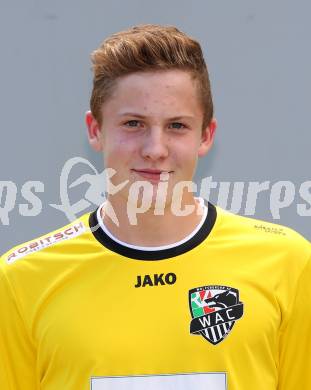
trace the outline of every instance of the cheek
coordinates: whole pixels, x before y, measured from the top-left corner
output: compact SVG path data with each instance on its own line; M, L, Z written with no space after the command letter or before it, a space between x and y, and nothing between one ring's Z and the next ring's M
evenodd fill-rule
M191 165L197 161L198 157L198 151L199 147L197 143L190 140L191 141L183 143L181 146L177 151L176 154L177 157L179 162L183 165Z
M193 177L195 172L198 160L198 146L196 142L189 142L186 148L185 146L181 152L180 150L179 157L179 163L182 169L185 180L192 180Z
M123 137L115 137L109 139L109 142L106 142L104 150L104 158L106 166L115 167L124 167L125 169L125 164L129 164L133 159L135 155L137 147L133 142L129 142Z

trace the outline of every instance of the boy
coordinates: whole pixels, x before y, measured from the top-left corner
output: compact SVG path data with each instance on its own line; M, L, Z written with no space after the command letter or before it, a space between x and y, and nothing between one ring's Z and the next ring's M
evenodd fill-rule
M0 335L0 384L3 389L78 389L107 390L137 389L276 390L311 389L310 350L311 249L308 242L290 229L271 229L274 225L253 220L229 214L221 209L194 197L191 184L198 157L205 155L212 145L216 128L208 74L200 46L197 42L173 27L144 25L111 36L93 53L94 81L90 111L86 116L90 144L97 151L102 151L105 165L111 171L107 201L94 212L83 216L73 223L48 235L17 247L2 257L0 278L1 308Z

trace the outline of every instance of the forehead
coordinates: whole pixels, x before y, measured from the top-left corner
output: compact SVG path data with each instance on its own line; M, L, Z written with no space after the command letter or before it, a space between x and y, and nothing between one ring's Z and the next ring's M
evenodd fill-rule
M202 112L198 94L197 85L190 72L179 70L163 70L152 72L139 72L124 76L117 80L111 96L104 104L103 109L107 114L127 110L144 110L146 114L155 115L169 111L171 115L174 110L176 115L182 114L178 111L189 111L194 115L200 115Z

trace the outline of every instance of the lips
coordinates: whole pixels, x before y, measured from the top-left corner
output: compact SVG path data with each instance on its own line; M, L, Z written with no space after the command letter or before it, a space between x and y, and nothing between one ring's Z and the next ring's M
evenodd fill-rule
M135 169L133 170L140 173L141 172L145 173L160 174L163 172L167 172L165 171L164 171L153 169L143 169L135 170Z
M160 175L163 174L168 174L172 172L170 171L165 171L153 169L135 169L131 170L133 171L143 178L154 181L160 181Z

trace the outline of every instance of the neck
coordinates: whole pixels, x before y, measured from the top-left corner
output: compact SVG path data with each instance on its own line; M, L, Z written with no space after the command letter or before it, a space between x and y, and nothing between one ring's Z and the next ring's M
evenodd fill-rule
M127 203L119 199L109 198L101 211L101 216L106 227L114 237L128 244L140 246L160 246L172 244L182 240L194 231L201 221L204 212L200 202L191 195L180 209L185 210L186 205L191 207L191 211L184 215L180 213L173 212L171 207L166 207L163 211L163 215L156 215L155 209L151 209L143 213L137 213L136 209L129 207ZM117 210L114 218L110 210Z

